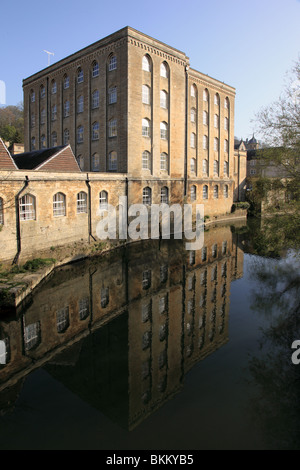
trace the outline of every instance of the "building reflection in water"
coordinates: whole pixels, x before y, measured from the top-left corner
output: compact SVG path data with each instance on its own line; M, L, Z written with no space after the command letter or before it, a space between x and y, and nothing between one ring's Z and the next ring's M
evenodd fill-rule
M35 291L30 303L24 310L0 322L0 408L2 415L12 406L21 392L24 379L33 370L42 367L76 394L127 429L132 429L182 388L185 374L196 364L228 341L228 327L231 281L243 275L243 253L238 237L230 226L219 226L206 231L203 249L188 253L182 240L148 241L132 245L97 259L89 260L64 267L58 270Z

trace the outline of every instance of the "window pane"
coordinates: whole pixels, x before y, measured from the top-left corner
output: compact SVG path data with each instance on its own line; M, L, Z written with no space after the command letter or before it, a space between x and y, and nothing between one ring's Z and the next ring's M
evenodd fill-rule
M30 220L34 220L36 219L35 208L35 198L30 195L26 195L21 198L19 203L20 211L20 220L23 221Z
M77 213L87 213L87 195L85 192L81 192L77 194Z
M58 216L65 216L66 214L66 208L65 199L65 195L61 193L58 193L54 195L53 200L53 214L55 217Z

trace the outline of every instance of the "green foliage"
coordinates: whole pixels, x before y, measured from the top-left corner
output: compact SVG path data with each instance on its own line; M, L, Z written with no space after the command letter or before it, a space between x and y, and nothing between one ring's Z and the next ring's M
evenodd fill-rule
M26 262L23 266L23 268L25 271L29 271L33 272L38 270L43 267L48 266L54 263L55 263L55 259L49 258L44 259L40 258L35 258L37 259L30 260Z
M22 104L17 106L9 106L0 108L0 136L4 141L8 141L11 145L14 143L20 143L24 142L24 123L23 108Z
M246 201L245 202L241 202L233 203L231 210L232 213L239 209L248 210L250 206L250 203Z

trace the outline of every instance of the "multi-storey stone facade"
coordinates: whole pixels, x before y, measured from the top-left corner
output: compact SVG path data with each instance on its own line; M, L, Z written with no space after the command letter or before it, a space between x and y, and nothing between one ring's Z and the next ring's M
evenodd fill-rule
M131 429L160 407L182 389L185 376L194 365L228 342L230 295L231 282L243 276L243 253L238 234L232 232L230 226L219 226L205 233L203 248L196 252L187 253L181 241L149 241L139 245L130 245L104 257L99 261L91 260L67 266L56 271L48 282L38 288L32 300L24 310L10 320L4 319L0 323L0 407L7 395L11 405L15 402L26 376L39 367L44 367L58 380L65 384L86 401Z
M132 180L130 202L141 202L143 189L148 187L151 194L161 193L161 186L169 199L175 202L185 196L200 203L214 199L214 213L230 212L234 189L234 111L235 89L221 82L190 68L189 59L186 54L131 28L126 27L24 80L25 136L25 150L70 144L83 171L122 173Z

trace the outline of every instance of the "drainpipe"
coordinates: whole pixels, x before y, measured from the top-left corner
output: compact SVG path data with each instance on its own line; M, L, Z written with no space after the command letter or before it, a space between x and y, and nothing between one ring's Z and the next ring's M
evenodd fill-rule
M17 246L17 253L15 256L12 264L17 264L18 262L21 251L21 236L20 217L19 198L21 194L27 187L29 183L29 179L28 176L25 176L24 186L20 190L15 197L16 217L16 226Z
M92 234L92 226L91 207L91 190L89 176L87 172L86 186L87 184L88 190L88 226L89 242L90 244L91 238L95 241L97 241L96 240Z

